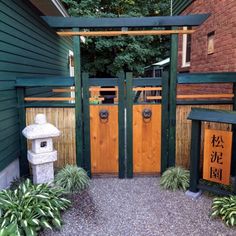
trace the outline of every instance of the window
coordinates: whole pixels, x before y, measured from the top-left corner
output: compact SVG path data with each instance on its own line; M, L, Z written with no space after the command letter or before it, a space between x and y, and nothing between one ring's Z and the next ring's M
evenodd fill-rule
M191 54L191 34L184 34L183 37L182 58L182 67L188 67L190 66ZM189 28L185 27L182 29L186 30Z
M215 53L214 52L214 46L215 32L214 31L208 34L207 48L207 51L208 55Z

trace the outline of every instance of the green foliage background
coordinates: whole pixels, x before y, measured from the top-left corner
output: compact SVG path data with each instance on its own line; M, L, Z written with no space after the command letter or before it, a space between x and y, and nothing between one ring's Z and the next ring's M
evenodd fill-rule
M132 71L136 75L141 75L144 71L144 67L167 57L169 53L169 36L141 36L137 37L127 36L121 36L117 37L108 37L86 38L86 42L81 44L82 60L82 70L91 72L93 75L100 76L106 76L115 75L119 70ZM145 1L141 0L63 0L65 6L71 16L78 16L89 17L93 16L100 17L114 17L137 16L158 16L169 15L170 7L170 0L149 0Z

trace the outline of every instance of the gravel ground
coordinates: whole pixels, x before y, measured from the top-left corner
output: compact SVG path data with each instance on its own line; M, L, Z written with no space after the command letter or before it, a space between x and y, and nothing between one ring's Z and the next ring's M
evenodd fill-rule
M73 197L74 206L63 215L64 223L62 231L45 231L40 236L73 236L79 235L84 236L150 236L169 235L167 236L178 235L202 235L206 236L227 235L236 235L236 229L231 229L227 227L219 220L213 220L209 218L209 214L212 200L210 197L204 195L196 201L192 200L185 196L183 192L173 192L161 190L159 186L159 178L138 178L121 180L116 178L103 178L93 179L89 190Z

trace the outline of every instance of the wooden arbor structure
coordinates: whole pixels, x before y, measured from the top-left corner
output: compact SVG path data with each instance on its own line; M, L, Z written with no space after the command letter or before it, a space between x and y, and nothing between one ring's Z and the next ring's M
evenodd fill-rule
M75 105L76 127L76 151L77 165L83 166L90 172L89 163L84 166L84 157L90 153L87 147L89 133L84 121L84 119L89 119L88 106L89 106L88 99L85 99L88 95L83 87L88 86L88 81L89 79L87 75L82 80L81 65L80 40L80 36L90 37L105 36L111 37L112 36L128 35L137 36L166 34L171 35L171 52L170 71L167 80L167 85L168 91L166 91L165 95L167 103L165 107L169 111L162 114L162 120L166 120L162 125L162 130L165 134L166 140L162 145L162 149L168 151L162 154L162 159L167 157L168 163L160 171L164 171L166 167L173 166L175 165L175 160L176 104L177 61L178 49L178 34L190 34L194 32L194 30L186 30L178 29L178 27L189 26L199 26L208 18L209 14L200 14L202 15L197 15L165 17L145 17L123 18L88 18L72 17L68 18L60 17L42 17L50 27L60 30L71 30L69 31L57 31L58 35L63 36L72 36L73 40L74 58L75 74L73 83L69 83L75 85ZM120 159L119 173L119 177L122 178L125 176L124 159ZM132 165L127 166L127 176L131 178L133 174ZM128 109L132 107L131 101L126 102L122 101L123 107ZM128 79L133 77L129 76L126 79L126 83L132 87L131 80ZM127 148L127 152L132 153L132 140L131 143ZM136 28L148 28L153 30L133 30ZM124 127L119 127L124 137ZM124 138L121 134L121 139L118 140L124 143ZM119 148L120 153L124 155L124 150ZM131 94L127 94L128 99L132 99ZM124 96L122 89L120 89L120 95ZM121 30L111 31L109 29L121 29ZM122 122L124 125L124 117L121 117ZM121 31L124 27L127 31ZM151 85L144 83L143 85L144 86ZM108 29L108 31L103 31L104 29ZM129 132L128 126L126 131ZM127 117L128 121L131 118Z

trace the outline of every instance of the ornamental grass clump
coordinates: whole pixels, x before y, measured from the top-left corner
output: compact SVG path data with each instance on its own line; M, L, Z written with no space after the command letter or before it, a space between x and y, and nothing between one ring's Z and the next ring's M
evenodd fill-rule
M45 228L52 229L52 227L60 228L62 223L61 216L61 212L70 206L71 202L67 199L63 198L64 190L60 189L57 187L52 187L48 184L33 185L28 178L26 181L19 185L19 187L14 190L4 190L0 192L0 236L22 236L20 235L32 236L37 235L37 232Z
M89 178L85 170L82 168L75 166L71 165L67 165L57 173L55 179L55 183L56 185L61 187L66 191L70 193L77 193L82 191L88 187L89 183Z
M212 207L212 211L211 216L214 217L219 217L225 222L227 226L235 226L236 224L236 196L228 196L226 197L218 197L213 199Z
M160 180L160 184L163 189L166 189L174 191L179 190L184 190L184 191L188 189L189 185L190 172L189 171L184 169L181 167L171 167L163 173Z

